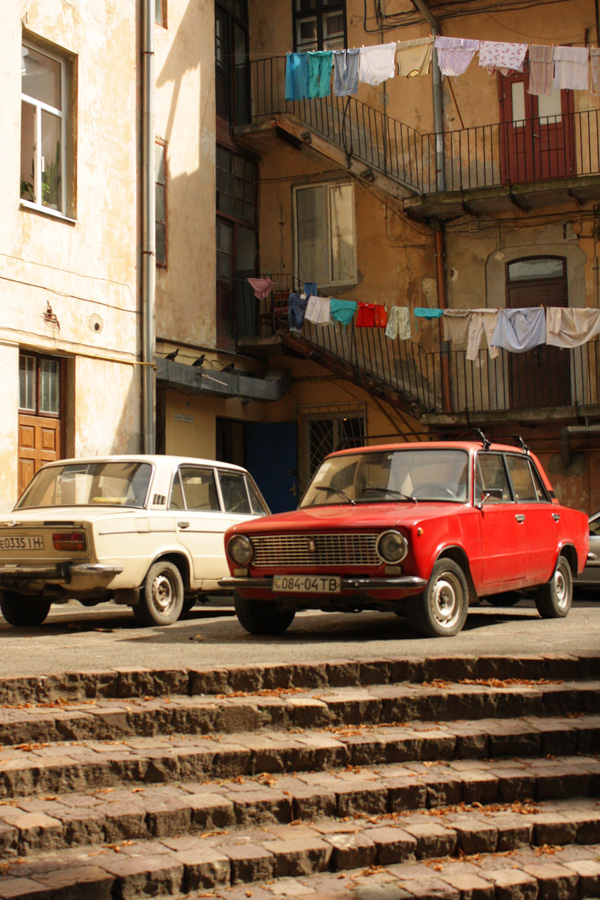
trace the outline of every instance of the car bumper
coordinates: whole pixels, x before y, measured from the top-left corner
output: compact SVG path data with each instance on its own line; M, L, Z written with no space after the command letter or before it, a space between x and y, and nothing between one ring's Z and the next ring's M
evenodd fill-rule
M348 593L369 591L418 591L425 588L427 580L415 576L359 577L341 576L341 593ZM219 579L219 585L224 588L233 589L254 589L272 591L272 576L254 577L237 576ZM294 597L293 592L286 596Z
M99 564L83 563L72 563L67 561L45 566L23 565L18 564L0 565L0 586L4 583L14 584L19 581L41 581L50 580L54 583L59 583L69 584L74 578L83 577L93 579L98 578L103 581L107 578L119 574L123 571L123 566L111 566Z

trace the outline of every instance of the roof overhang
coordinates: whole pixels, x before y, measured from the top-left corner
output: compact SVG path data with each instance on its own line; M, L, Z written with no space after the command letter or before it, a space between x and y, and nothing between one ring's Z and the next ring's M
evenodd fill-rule
M258 377L250 375L203 368L198 368L162 358L156 360L156 371L157 383L164 387L200 395L231 397L268 401L280 400L289 389L291 381L290 371L286 370L271 370Z

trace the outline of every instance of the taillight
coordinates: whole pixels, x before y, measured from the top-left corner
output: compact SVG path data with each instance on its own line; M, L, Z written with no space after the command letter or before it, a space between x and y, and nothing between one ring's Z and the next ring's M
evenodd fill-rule
M85 533L81 532L58 532L52 534L53 545L55 550L64 551L84 551L86 547Z

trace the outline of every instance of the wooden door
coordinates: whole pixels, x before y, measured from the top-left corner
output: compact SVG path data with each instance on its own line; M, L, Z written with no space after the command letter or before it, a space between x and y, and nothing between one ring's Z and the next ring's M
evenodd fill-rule
M18 478L18 492L20 496L33 476L43 464L61 458L63 446L62 393L62 361L58 359L22 352L19 359L20 373L20 405L18 421L18 451L19 455Z
M523 353L507 352L510 388L510 404L512 409L527 409L571 404L571 390L570 357L568 351L552 346L543 344ZM549 257L545 258L533 257L512 262L507 265L507 307L514 308L568 306L566 267L566 261L562 258Z
M529 73L523 72L500 77L499 87L501 120L500 133L502 183L518 183L567 176L574 173L573 92L568 90L554 91L549 97L528 94Z

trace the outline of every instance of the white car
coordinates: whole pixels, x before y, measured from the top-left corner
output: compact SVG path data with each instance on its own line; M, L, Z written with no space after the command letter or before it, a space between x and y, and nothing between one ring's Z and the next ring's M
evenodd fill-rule
M44 465L36 474L10 514L0 517L0 608L6 621L15 626L42 624L52 604L75 599L88 607L109 600L131 606L138 621L144 625L167 625L176 621L205 592L219 591L218 580L228 574L223 535L227 528L250 518L269 514L268 507L248 472L240 466L202 459L153 455L129 455L100 458L63 460Z

